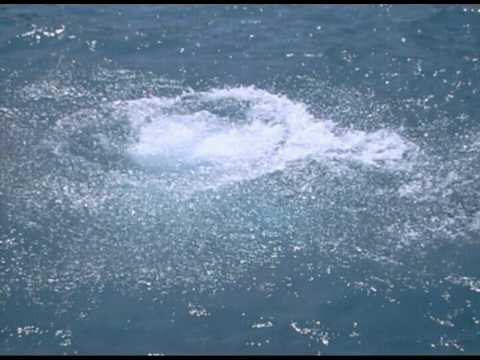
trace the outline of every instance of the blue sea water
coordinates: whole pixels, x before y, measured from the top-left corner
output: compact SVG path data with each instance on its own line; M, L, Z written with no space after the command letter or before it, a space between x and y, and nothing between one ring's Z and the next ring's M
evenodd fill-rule
M471 5L0 5L0 354L471 354L480 352L480 60L480 7Z

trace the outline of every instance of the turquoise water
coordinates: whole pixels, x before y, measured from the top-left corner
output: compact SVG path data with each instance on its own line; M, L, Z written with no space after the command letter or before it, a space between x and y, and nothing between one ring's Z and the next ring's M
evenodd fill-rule
M478 114L480 69L480 10L479 6L356 5L225 5L108 5L0 5L0 353L5 354L118 354L471 354L480 352L480 151Z

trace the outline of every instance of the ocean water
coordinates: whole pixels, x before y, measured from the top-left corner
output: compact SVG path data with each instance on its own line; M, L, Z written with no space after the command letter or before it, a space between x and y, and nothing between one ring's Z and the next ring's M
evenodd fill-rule
M473 5L104 5L0 5L0 354L471 354L480 352L480 7Z

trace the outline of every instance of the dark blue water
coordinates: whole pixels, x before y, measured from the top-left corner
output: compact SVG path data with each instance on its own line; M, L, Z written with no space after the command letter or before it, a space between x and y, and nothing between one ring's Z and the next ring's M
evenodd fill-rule
M480 10L479 6L349 5L246 6L88 5L0 5L0 353L257 354L471 354L480 352L480 126L478 120L480 81Z

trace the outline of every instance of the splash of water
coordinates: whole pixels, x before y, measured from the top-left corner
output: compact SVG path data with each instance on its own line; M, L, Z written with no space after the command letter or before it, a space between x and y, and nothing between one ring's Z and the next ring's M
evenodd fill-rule
M395 169L407 169L418 147L390 130L380 130L373 132L339 128L330 120L314 118L305 104L253 87L238 87L189 93L173 98L151 98L116 103L117 110L123 109L137 133L137 140L130 145L128 152L133 159L148 168L166 171L170 170L209 173L213 175L208 181L211 188L220 183L250 179L285 168L292 163L308 159L329 163L333 161L355 162L367 166Z
M305 103L254 87L217 88L204 91L185 90L176 83L158 81L155 85L164 96L143 98L136 91L146 82L128 73L123 84L121 74L107 74L100 82L121 92L107 101L82 86L54 81L56 91L65 95L60 98L39 91L52 82L31 84L19 92L18 109L3 110L11 145L7 147L5 171L0 174L5 198L3 216L12 228L1 240L7 246L2 259L6 262L5 284L13 287L20 278L37 290L50 289L63 294L76 287L102 287L109 282L126 291L136 288L165 289L178 286L201 289L218 289L250 276L259 268L280 266L281 258L301 254L315 258L312 263L299 264L295 271L313 273L319 268L350 265L357 258L379 263L388 281L402 281L405 274L394 269L414 267L442 235L446 239L462 238L464 223L475 229L475 223L466 211L456 210L453 195L466 193L463 179L471 175L454 161L440 166L417 159L420 148L395 131L388 129L369 131L341 127L335 122L316 115ZM42 128L43 117L29 107L32 103L44 106L55 126ZM458 170L462 181L444 184L441 171ZM62 102L70 102L77 111L68 111ZM471 164L475 163L477 154L472 147ZM443 210L455 209L454 217ZM24 121L30 126L13 126ZM478 214L472 205L471 214Z

